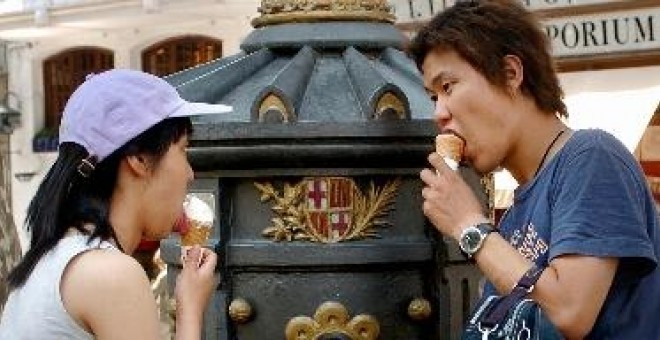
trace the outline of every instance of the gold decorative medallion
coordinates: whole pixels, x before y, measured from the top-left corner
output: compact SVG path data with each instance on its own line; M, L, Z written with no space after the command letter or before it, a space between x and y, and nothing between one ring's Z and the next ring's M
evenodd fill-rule
M268 111L274 111L280 115L279 120L281 122L288 123L292 121L291 117L292 115L287 108L280 96L273 93L269 93L266 97L262 99L258 111L258 122L265 122Z
M372 315L362 314L358 315L349 320L349 315L347 310L341 303L329 301L324 303L317 308L313 319L306 316L298 316L291 319L287 324L285 331L286 340L314 340L324 335L341 335L354 340L374 340L378 338L380 330L378 321Z
M256 28L268 25L297 22L351 21L387 22L390 23L395 23L395 17L392 10L392 6L385 0L262 0L261 5L258 9L262 16L253 19L252 25Z
M352 179L343 177L309 177L292 186L286 182L281 193L275 189L271 183L253 183L261 194L261 202L274 201L272 208L276 215L272 220L273 224L263 230L262 235L276 241L304 240L314 242L330 243L374 237L379 237L374 228L385 226L389 224L384 218L390 210L400 185L399 179L387 183L382 187L378 189L372 181L369 190L365 196Z
M403 120L407 118L406 113L405 104L401 100L401 99L391 92L386 92L381 96L377 102L373 119L381 119L386 111L390 111L394 113L397 119Z

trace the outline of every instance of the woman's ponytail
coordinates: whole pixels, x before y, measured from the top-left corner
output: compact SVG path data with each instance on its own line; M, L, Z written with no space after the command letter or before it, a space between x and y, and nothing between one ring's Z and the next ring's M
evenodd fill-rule
M70 190L83 180L78 171L78 166L87 155L85 149L77 144L69 143L63 143L60 147L58 157L40 185L28 208L25 225L31 232L30 247L22 260L8 275L8 282L10 287L15 288L23 285L42 256L54 247L66 232L67 226L62 224L61 213L68 210L69 196Z

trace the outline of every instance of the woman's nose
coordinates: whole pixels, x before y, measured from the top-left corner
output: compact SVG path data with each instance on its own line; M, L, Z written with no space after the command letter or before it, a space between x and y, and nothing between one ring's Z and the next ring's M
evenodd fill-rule
M191 165L187 161L188 182L191 183L194 179L194 172Z

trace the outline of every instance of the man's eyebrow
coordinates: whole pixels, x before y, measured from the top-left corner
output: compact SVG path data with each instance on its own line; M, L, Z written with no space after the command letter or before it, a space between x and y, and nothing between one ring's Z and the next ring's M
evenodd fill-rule
M444 81L447 79L452 77L450 73L446 71L441 71L435 75L430 82L432 86L436 86L443 81Z

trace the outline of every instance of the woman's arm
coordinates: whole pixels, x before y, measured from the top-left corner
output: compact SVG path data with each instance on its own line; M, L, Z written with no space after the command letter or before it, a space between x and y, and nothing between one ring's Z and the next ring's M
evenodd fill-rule
M160 325L154 297L144 270L132 257L111 250L93 250L80 255L71 261L63 276L61 288L62 298L66 309L79 324L98 339L161 339ZM177 301L176 340L201 340L203 314L216 283L214 275L217 257L212 250L194 247L184 259L183 268L177 280L176 295Z
M138 262L129 256L112 250L92 250L78 256L70 262L63 276L61 284L61 293L63 302L66 309L79 324L98 339L160 339L159 323L156 305L146 274Z
M195 246L187 250L181 250L186 253L182 257L182 270L177 279L175 294L177 306L176 317L176 340L201 339L203 316L206 306L216 285L215 272L217 261L217 256L212 250Z

